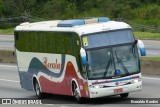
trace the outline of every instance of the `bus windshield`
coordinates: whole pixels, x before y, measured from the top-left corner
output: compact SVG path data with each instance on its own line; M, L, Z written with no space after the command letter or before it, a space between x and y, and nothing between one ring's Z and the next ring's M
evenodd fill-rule
M137 48L135 44L127 44L129 45L124 45L120 46L112 47L97 49L87 50L88 60L88 79L99 79L114 78L118 76L124 76L134 74L134 73L138 73L140 70L139 61L138 52Z
M134 42L134 39L132 31L129 29L123 29L125 30L120 30L105 32L98 33L85 35L82 37L83 45L85 49L97 48L100 47L111 46L119 44L129 43Z

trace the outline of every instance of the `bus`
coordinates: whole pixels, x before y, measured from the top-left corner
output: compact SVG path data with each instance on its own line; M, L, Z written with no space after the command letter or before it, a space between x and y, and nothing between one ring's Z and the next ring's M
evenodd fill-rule
M96 18L73 19L67 20L59 20L36 22L32 23L26 22L21 24L16 27L14 32L15 42L15 51L16 55L19 74L21 87L27 90L31 91L35 91L37 98L43 98L45 94L57 94L62 95L73 96L79 103L85 98L96 98L115 95L119 95L123 98L128 96L130 92L134 92L142 90L142 81L140 63L139 55L144 56L146 55L145 47L141 40L136 40L132 31L131 26L124 22L112 21L108 18L104 17L98 17Z

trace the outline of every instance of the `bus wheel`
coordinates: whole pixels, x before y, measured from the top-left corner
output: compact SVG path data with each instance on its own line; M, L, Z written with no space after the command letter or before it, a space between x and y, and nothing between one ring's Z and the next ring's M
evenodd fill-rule
M76 84L74 82L73 84L73 95L77 102L79 103L83 103L83 100L80 96L80 91L79 93L78 88Z
M129 93L123 93L125 94L120 94L121 98L125 98L128 97Z
M39 83L38 84L37 79L34 83L34 88L36 95L38 99L42 99L44 96L42 92L41 94Z

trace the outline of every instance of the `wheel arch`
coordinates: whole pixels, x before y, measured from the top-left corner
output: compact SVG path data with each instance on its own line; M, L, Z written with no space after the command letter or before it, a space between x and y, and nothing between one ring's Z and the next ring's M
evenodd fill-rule
M34 92L35 90L35 82L37 81L39 85L40 89L40 92L42 92L40 83L38 78L35 74L32 79L32 84Z
M78 89L80 96L81 97L80 87L79 86L77 80L73 78L71 81L71 86L72 84L71 88L72 94L73 97L73 92L74 88L73 90L73 84L77 84L75 85L79 88Z

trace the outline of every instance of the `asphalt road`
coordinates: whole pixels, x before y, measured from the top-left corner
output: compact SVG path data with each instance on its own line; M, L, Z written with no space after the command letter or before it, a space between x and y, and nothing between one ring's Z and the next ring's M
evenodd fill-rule
M12 65L0 64L0 98L36 98L34 92L27 91L21 88L19 83L19 79L17 67L14 65ZM37 106L42 107L46 106L63 107L80 107L85 106L89 107L93 106L100 107L105 107L109 105L113 107L120 106L118 107L131 106L137 106L137 104L129 104L131 105L125 104L126 105L122 104L125 103L127 101L127 99L122 99L118 96L103 98L96 99L92 100L86 100L88 101L84 103L86 104L77 104L72 97L62 96L56 95L52 95L47 98L44 100L46 101L54 104L40 105L28 105L29 107L35 107ZM143 76L143 90L139 92L130 93L129 98L128 100L132 99L137 98L160 98L160 78L157 76L145 76L147 75ZM148 107L155 106L159 106L160 104L148 104L150 105L144 104L139 105L142 106L150 106ZM27 106L27 105L23 105L23 106ZM14 105L11 106L14 107ZM0 107L2 106L1 104ZM16 107L18 107L17 105Z
M14 36L12 35L4 35L0 34L0 50L14 50Z
M160 41L148 40L143 40L144 43L146 48L147 56L160 56ZM0 35L0 50L14 50L14 39L13 35Z
M5 41L1 41L0 39L0 50L14 50L14 41L8 41L10 40L6 41L8 40Z
M143 40L144 43L146 48L147 56L160 56L160 41L150 40Z

